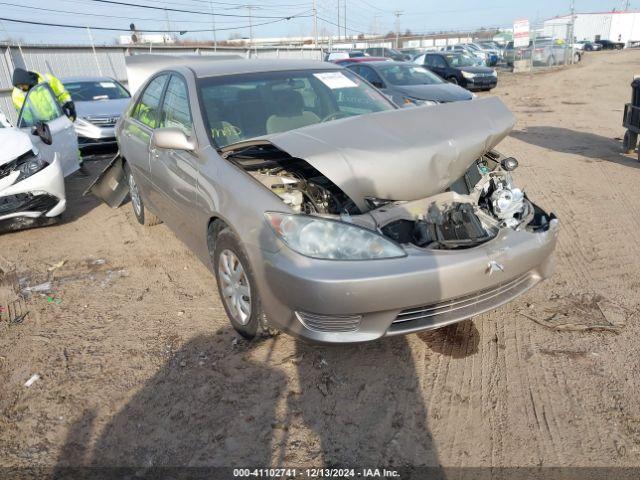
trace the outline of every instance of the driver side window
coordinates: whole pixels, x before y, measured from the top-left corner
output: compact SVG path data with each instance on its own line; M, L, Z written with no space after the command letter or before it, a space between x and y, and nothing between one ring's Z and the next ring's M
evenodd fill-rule
M383 82L379 75L372 69L368 67L362 66L359 73L362 77L370 83L378 88L382 88Z
M18 127L23 128L33 126L40 122L48 122L61 117L63 113L48 85L44 84L40 84L32 88L29 92L26 98L19 118Z

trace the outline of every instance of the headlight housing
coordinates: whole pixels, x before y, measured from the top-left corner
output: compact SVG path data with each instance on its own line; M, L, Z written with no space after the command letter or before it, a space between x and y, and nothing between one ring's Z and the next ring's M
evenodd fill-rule
M410 97L404 96L406 97L403 97L405 105L406 104L413 104L419 106L432 106L437 104L437 102L431 100L427 100Z
M499 76L498 75L496 70L493 70L492 72L492 76L495 77Z
M472 79L476 77L477 76L473 73L468 72L464 71L462 71L462 74L464 78L468 79Z
M270 226L278 237L292 250L303 255L318 259L345 260L367 260L397 258L406 256L404 250L394 242L370 230L344 222L306 215L298 215L266 211L265 215Z
M39 152L35 149L24 154L16 160L16 168L20 173L16 180L16 182L23 180L42 170L49 165L41 156Z

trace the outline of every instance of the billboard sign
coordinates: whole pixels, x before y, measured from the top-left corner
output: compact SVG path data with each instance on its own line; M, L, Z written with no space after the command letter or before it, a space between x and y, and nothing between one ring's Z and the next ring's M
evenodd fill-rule
M528 47L530 39L529 33L530 31L530 27L529 20L526 19L522 20L515 20L513 27L513 39L515 48L522 47Z

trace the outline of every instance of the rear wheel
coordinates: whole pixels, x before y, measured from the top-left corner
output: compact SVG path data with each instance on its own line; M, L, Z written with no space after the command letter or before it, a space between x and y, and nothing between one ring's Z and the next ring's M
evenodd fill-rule
M129 187L129 193L134 214L137 220L141 225L148 226L153 226L162 223L159 217L145 209L143 200L132 172L127 164L125 164L125 170Z
M635 133L627 130L623 138L622 150L624 154L630 154L634 152L636 148L638 139L638 135Z

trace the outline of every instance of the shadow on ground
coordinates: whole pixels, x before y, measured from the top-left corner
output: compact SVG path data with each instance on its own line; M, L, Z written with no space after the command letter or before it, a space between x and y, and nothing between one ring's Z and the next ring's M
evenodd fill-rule
M640 162L637 161L636 154L624 155L621 151L621 141L586 132L582 132L564 128L543 126L533 126L525 129L511 132L512 137L527 143L558 152L584 156L599 161L607 161L634 168L640 168Z
M478 348L480 337L479 331L472 320L467 320L438 329L416 334L427 346L431 350L453 358L465 358L478 352Z
M242 342L232 348L228 346L229 337L213 335L194 338L172 356L124 407L102 428L96 420L96 412L88 410L81 414L70 428L56 468L60 478L74 466L134 466L138 468L174 466L349 466L394 467L424 465L433 466L432 478L443 478L427 423L427 412L414 360L406 338L400 337L360 346L336 347L315 346L297 342L292 355L276 361L278 345L291 340L276 337L257 344ZM100 435L93 445L88 441L99 431ZM265 356L274 358L269 363L261 361ZM252 349L259 349L259 355L253 355Z

